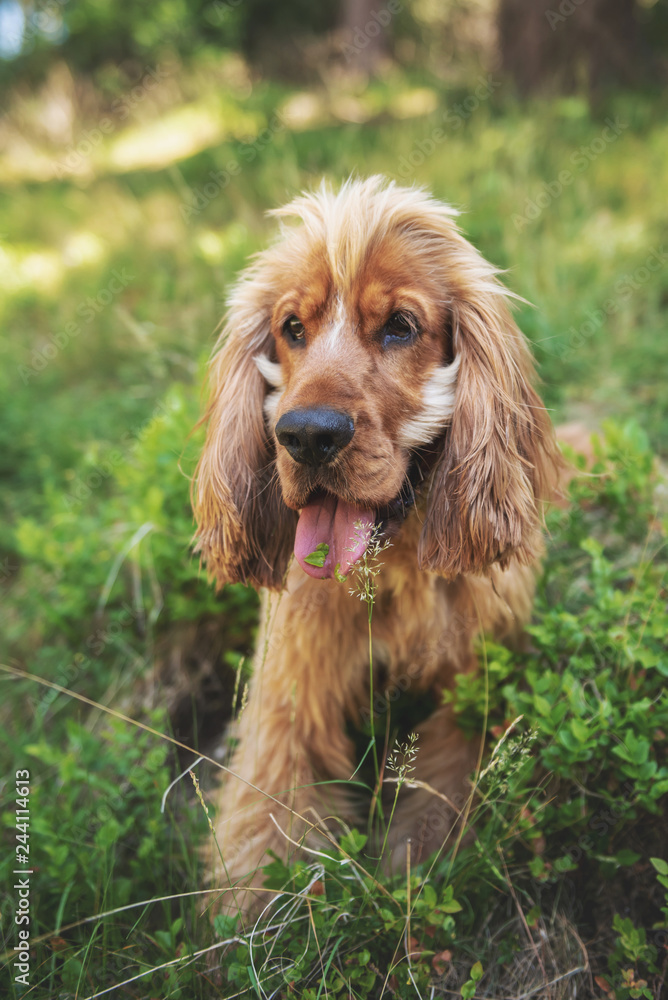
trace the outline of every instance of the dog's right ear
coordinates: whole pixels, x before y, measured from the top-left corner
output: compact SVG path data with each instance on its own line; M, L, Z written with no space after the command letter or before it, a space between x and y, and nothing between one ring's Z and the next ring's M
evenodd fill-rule
M244 582L280 589L293 548L297 515L283 503L276 473L274 447L265 423L264 405L268 385L255 360L259 356L264 372L275 367L269 362L271 301L268 291L256 277L256 266L252 266L237 287L231 299L227 320L210 367L210 393L208 406L201 422L207 424L206 440L193 482L192 499L196 522L196 549L219 587L226 583Z

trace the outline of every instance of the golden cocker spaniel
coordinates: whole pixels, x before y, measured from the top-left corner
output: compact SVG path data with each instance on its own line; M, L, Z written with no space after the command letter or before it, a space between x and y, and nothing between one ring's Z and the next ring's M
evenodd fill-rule
M432 712L417 725L416 786L403 788L387 843L393 864L403 863L408 842L416 860L441 846L467 793L466 778L475 765L479 745L465 740L442 696L456 673L475 669L474 638L481 633L512 641L530 615L536 570L542 550L540 502L553 494L561 463L549 417L534 387L534 367L525 339L512 320L496 270L460 235L454 211L422 191L373 178L347 181L336 194L323 185L272 214L298 224L283 223L279 240L250 264L231 294L227 321L212 363L207 435L194 487L198 550L219 585L241 580L266 589L250 695L238 724L239 743L220 794L216 830L224 862L214 850L215 884L245 886L240 906L253 909L268 848L284 856L314 837L314 825L333 815L352 825L364 820L351 778L356 768L353 734L402 692L427 700ZM379 539L391 538L376 585L372 622L374 704L370 704L368 611L341 578L356 569Z

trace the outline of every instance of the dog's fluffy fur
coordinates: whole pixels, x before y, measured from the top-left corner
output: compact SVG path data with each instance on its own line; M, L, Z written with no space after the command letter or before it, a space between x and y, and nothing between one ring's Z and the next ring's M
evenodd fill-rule
M243 580L266 589L250 696L239 724L239 744L220 792L216 828L226 870L213 852L216 886L231 881L257 888L268 848L285 857L319 817L335 815L358 826L364 819L347 783L357 766L350 733L369 713L369 657L366 607L326 570L311 570L292 556L300 513L326 498L343 512L356 509L379 522L393 543L383 554L372 621L376 691L430 695L434 712L418 726L417 778L443 795L418 787L402 790L388 846L398 864L410 838L413 857L424 858L442 843L457 809L479 749L462 736L441 696L456 673L475 669L474 639L481 631L512 642L530 615L536 569L541 553L541 501L552 496L561 463L548 416L533 386L534 368L525 340L513 321L496 271L460 234L452 210L416 188L403 188L376 178L349 181L335 194L323 186L273 213L298 224L283 223L279 240L254 260L231 294L228 318L212 363L207 437L196 476L194 497L198 548L217 584ZM354 437L328 464L314 467L295 460L274 433L282 414L323 406L351 416ZM289 334L294 317L303 325L299 341ZM252 891L240 901L252 906Z

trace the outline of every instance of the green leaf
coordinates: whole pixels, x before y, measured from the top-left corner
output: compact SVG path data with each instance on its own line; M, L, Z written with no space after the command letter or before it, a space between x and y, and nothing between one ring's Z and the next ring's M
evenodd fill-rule
M110 817L96 832L94 840L97 847L103 849L110 847L118 840L121 828L120 825L114 817Z
M162 930L154 930L154 936L163 950L168 954L172 953L174 946L174 940L170 931Z
M668 677L668 660L661 660L656 664L656 668L661 675Z
M440 907L443 911L449 914L459 912L463 909L461 905L454 899L450 901L442 903Z
M256 992L258 996L262 996L263 990L261 993L260 988L254 968L250 965L246 966L246 970L248 977Z
M641 737L636 737L632 731L628 730L624 734L624 742L612 748L612 753L624 760L632 764L641 765L647 760L650 748L649 741Z
M535 855L529 863L529 868L531 875L535 878L541 878L546 872L546 866L544 860L540 855Z
M462 907L454 898L454 889L452 885L448 885L445 889L442 896L442 900L438 908L448 914L455 913L461 911Z
M214 918L213 924L215 933L219 938L224 939L233 935L238 921L238 915L232 916L228 914L217 914Z
M363 849L368 840L368 836L359 832L355 829L351 829L350 833L346 834L340 838L340 846L343 852L354 857Z
M576 738L581 743L585 743L589 735L589 731L586 725L581 721L577 719L572 719L570 723L571 730Z
M329 552L329 545L326 543L319 543L314 551L304 558L304 562L315 567L322 568Z
M471 979L475 982L479 982L483 975L483 968L480 960L473 965L471 969L470 974Z
M621 866L627 867L633 865L640 859L641 855L638 853L628 848L625 848L618 851L615 856L616 862Z
M430 910L435 908L437 905L437 895L432 885L425 883L422 888L422 892L423 900Z
M662 875L668 875L668 862L661 858L651 857L650 860L651 863L657 872Z
M555 860L554 865L555 871L562 872L571 871L577 869L578 865L572 858L570 855L563 855Z
M536 694L533 699L535 707L540 714L545 717L549 716L552 711L552 705L541 695Z

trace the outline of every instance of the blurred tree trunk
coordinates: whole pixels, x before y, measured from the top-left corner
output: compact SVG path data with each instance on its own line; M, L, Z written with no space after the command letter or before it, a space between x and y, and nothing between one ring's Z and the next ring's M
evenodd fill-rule
M342 0L342 24L347 40L347 52L351 57L351 65L370 75L374 73L386 52L386 29L391 16L379 0Z
M630 86L638 83L643 70L642 40L638 22L636 0L499 0L498 17L499 41L503 68L515 81L519 91L525 95L550 88L568 92L586 86L593 94L609 83Z

